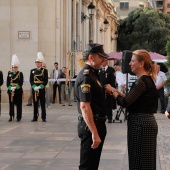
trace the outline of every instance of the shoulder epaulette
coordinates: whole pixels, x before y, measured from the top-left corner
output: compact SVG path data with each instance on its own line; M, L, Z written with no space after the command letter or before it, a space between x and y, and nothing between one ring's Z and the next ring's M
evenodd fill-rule
M90 70L89 69L85 69L83 73L84 75L88 75Z

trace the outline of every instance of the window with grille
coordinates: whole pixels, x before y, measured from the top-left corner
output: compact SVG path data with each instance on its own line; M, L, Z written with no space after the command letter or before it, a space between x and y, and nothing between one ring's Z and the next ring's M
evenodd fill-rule
M120 9L129 9L129 2L120 2Z

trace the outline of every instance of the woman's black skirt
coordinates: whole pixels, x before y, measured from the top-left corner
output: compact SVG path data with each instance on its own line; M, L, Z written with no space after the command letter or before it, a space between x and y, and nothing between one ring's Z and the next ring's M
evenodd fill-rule
M156 170L156 152L157 138L158 128L157 123L153 114L141 113L137 113L135 114L129 114L128 117L128 145L129 165L129 170Z

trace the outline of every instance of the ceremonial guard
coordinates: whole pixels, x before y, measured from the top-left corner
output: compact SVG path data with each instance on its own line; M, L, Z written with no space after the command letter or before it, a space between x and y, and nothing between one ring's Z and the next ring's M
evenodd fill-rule
M3 82L3 73L0 69L0 86L2 86Z
M35 62L36 66L36 68L32 69L30 72L30 82L32 89L33 99L34 109L34 113L33 117L32 122L34 122L38 120L39 113L38 110L38 105L40 99L41 111L42 111L41 116L43 122L46 122L46 115L45 98L45 86L47 85L48 81L48 73L47 69L43 68L42 67L42 63L44 62L44 58L41 52L38 52L37 55L38 58L37 59Z
M16 105L17 109L17 116L16 118L18 123L21 120L22 116L22 99L23 91L22 87L23 83L23 73L19 71L18 70L19 64L19 60L17 56L15 55L13 55L12 58L12 64L11 62L12 67L12 71L9 71L7 77L7 85L8 91L7 91L9 98L9 113L10 117L9 122L13 121L15 116L14 109L14 105Z
M4 72L0 71L0 116L1 114L1 87L3 83L3 73Z
M108 66L108 62L106 59L103 63L103 65L101 69L100 67L98 74L99 74L99 78L101 82L103 85L104 87L106 84L110 84L113 86L111 87L116 87L116 82L115 71L112 67ZM107 108L106 112L108 121L106 122L111 123L112 123L112 110L116 109L116 101L112 95L112 93L105 91L105 96L106 108Z

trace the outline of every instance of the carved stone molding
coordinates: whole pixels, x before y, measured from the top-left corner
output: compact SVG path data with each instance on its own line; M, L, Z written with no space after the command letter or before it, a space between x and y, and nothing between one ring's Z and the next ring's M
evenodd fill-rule
M90 4L90 0L82 0L82 4L87 6L88 5Z
M99 19L102 17L102 14L100 10L98 9L97 8L96 14L96 18Z

